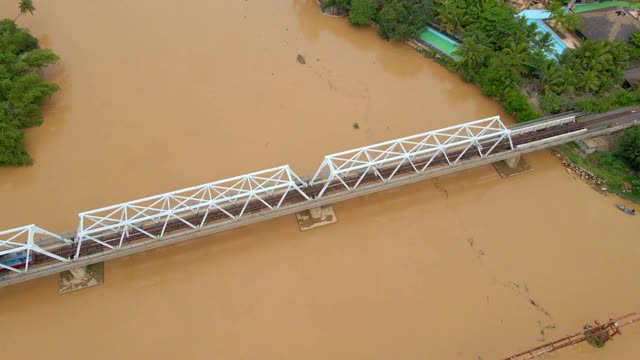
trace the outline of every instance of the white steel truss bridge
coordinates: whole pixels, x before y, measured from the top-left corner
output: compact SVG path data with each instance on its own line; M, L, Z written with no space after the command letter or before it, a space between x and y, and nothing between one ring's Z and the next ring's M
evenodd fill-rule
M325 156L314 176L300 177L287 165L80 213L78 227L73 233L58 235L32 224L0 232L0 287L174 243L269 219L446 174L479 166L568 142L612 132L637 124L636 113L640 108L633 108L605 114L592 115L580 114L566 114L508 127L496 116Z

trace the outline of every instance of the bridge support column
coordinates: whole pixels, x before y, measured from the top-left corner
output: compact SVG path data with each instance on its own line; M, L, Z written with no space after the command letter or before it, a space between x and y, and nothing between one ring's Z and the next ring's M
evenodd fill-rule
M87 275L87 267L85 266L81 267L80 267L69 270L69 272L76 280L80 280L84 279Z
M521 174L531 171L533 170L523 156L519 155L502 161L499 161L493 164L496 170L502 178L505 178Z
M308 210L311 218L312 219L317 220L315 219L320 219L322 216L322 208L320 207L316 207Z
M102 262L86 266L74 268L60 273L59 290L59 294L63 294L74 291L102 284L104 281L104 263Z
M510 168L513 169L517 167L519 162L521 159L522 158L521 155L520 155L504 160L505 164Z
M333 207L330 205L323 206L301 211L296 214L296 218L298 222L301 231L309 230L314 228L328 225L336 222L337 220Z

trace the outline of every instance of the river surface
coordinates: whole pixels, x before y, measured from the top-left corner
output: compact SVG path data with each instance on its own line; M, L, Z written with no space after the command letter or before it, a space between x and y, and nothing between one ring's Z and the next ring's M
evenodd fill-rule
M293 215L105 263L105 285L58 297L56 275L0 289L0 318L5 329L0 344L4 356L66 358L311 359L494 359L582 329L583 324L639 310L640 289L637 285L640 221L614 209L615 197L601 195L565 171L548 150L526 156L535 171L502 181L491 165L334 205L339 223L302 234ZM36 2L36 15L20 17L18 23L31 29L44 46L53 48L63 60L45 73L62 88L46 105L44 126L26 131L26 147L35 160L31 167L0 170L0 229L35 223L54 232L75 229L78 212L284 164L301 174L313 172L326 154L495 115L512 122L498 104L482 96L479 90L405 45L382 41L372 29L353 28L343 19L320 16L315 0L196 0L138 1L114 0L98 2L64 0ZM640 348L640 326L629 327L617 341L598 351L583 344L556 354L557 359L633 359ZM16 4L0 3L1 17L14 17ZM307 64L295 61L302 54Z

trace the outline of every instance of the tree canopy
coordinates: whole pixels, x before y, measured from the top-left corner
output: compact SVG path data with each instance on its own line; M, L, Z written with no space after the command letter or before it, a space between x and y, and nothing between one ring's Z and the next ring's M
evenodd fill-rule
M41 106L47 97L53 94L58 88L55 84L47 83L36 71L58 61L58 56L48 49L40 49L37 40L27 30L18 28L13 20L7 19L0 21L0 166L14 166L31 164L31 160L23 148L23 129L40 125L42 120Z
M640 126L635 126L625 131L621 139L618 143L617 153L623 161L624 161L633 169L640 172Z
M19 13L14 20L15 21L22 15L26 14L27 12L32 15L35 10L35 6L33 4L32 0L20 0L19 5Z
M361 25L368 24L370 20L374 20L379 26L379 33L383 38L401 42L409 37L416 37L423 30L427 27L429 21L433 16L434 4L434 0L324 0L322 8L335 7L341 10L348 11L349 15L349 19L352 24Z

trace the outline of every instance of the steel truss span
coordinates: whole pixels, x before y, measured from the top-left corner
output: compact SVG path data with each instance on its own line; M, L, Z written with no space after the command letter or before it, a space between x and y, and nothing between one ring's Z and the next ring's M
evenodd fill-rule
M326 156L308 184L292 171L287 165L81 213L76 234L61 236L31 225L0 232L0 286L23 281L168 244L323 205L436 176L489 163L569 141L608 133L615 130L610 123L615 117L625 119L620 128L636 124L635 110L626 110L614 114L596 115L578 123L575 116L561 115L507 128L497 116Z
M443 157L448 165L455 165L468 151L476 151L480 157L487 157L502 141L508 141L510 148L514 149L511 137L510 130L503 124L498 116L492 117L433 131L367 146L326 156L319 168L310 182L310 185L324 184L317 197L321 197L332 183L339 182L348 190L355 190L367 174L373 174L383 182L387 182L393 178L400 168L409 164L415 173L423 173L439 156ZM359 177L355 184L350 185L342 179L354 176ZM395 167L393 171L386 175L377 170L391 167Z
M16 273L26 273L29 269L29 265L33 262L36 257L47 257L48 261L69 262L70 260L48 251L55 248L66 245L72 245L72 241L38 227L34 224L25 226L4 231L0 231L0 270L5 270ZM46 236L46 240L40 240L36 241L35 236Z
M223 214L223 218L231 221L239 219L246 213L248 205L257 201L270 210L280 208L289 192L296 192L305 199L309 199L301 189L307 185L286 165L279 167L214 182L85 212L79 214L79 226L76 240L77 244L75 258L80 257L83 242L91 241L110 249L117 249L134 234L138 235L142 234L156 240L162 239L172 227L170 225L180 221L187 230L195 230L208 223L210 213Z

